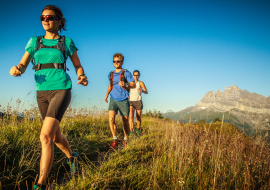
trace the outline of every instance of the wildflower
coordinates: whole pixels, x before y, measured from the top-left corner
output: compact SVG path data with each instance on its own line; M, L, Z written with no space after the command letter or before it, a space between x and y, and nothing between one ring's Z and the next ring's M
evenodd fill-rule
M90 185L93 186L94 186L94 182L93 184Z
M33 130L33 127L30 128Z

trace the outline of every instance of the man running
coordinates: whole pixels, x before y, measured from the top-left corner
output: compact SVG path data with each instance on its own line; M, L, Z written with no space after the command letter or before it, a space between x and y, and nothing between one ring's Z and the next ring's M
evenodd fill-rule
M134 114L136 108L136 112L137 126L136 132L139 136L140 133L141 119L141 117L143 106L141 93L148 94L148 92L143 82L139 80L140 74L141 73L137 70L136 69L133 73L133 78L134 76L136 86L133 88L132 86L130 89L130 95L129 99L130 105L130 136L132 136L132 134L134 131Z
M124 138L123 145L126 146L128 138L129 130L129 123L128 119L129 115L129 103L128 98L129 94L127 90L127 88L134 88L135 86L134 78L130 72L122 68L122 66L124 61L124 57L121 53L117 53L113 55L113 61L115 69L115 70L109 73L108 77L110 81L106 95L104 99L106 103L108 103L107 99L109 94L110 94L110 101L108 110L109 112L109 123L110 127L113 137L113 141L110 148L112 149L116 148L117 145L119 141L117 135L117 128L115 122L115 117L119 109L123 121L124 127L123 132L124 130Z

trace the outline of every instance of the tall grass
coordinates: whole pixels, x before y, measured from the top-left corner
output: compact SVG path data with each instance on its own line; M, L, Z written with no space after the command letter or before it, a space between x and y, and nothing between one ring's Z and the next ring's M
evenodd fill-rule
M67 169L65 156L56 147L55 160L48 182L54 189L179 189L270 189L269 168L270 151L268 144L263 141L256 141L242 133L230 124L221 122L178 125L172 121L148 117L144 117L142 121L142 136L131 138L127 147L109 151L108 147L111 141L111 134L109 129L107 113L97 109L76 111L70 108L62 121L61 130L70 142L72 150L81 152L80 171L78 176L67 181L63 184L57 183L57 175ZM14 118L1 120L0 143L1 152L0 159L0 178L2 189L9 189L30 188L37 177L40 153L39 135L41 124L40 119L26 119L19 121ZM117 121L119 137L122 137L122 122L118 116Z
M39 139L40 131L42 126L42 122L40 118L38 109L34 107L31 110L23 112L25 118L21 119L17 119L18 111L8 112L0 121L0 189L30 189L38 177L41 146ZM95 107L90 110L88 109L82 109L78 110L70 108L67 110L66 115L60 124L61 132L68 138L72 151L76 151L85 155L90 159L95 158L98 154L100 152L108 149L111 138L107 115L104 110L100 110ZM57 183L58 178L62 178L62 174L67 172L69 170L66 157L56 146L55 149L54 163L48 182L50 184ZM121 128L119 128L119 133L122 133ZM116 123L120 122L119 117Z
M227 123L217 122L213 124L193 124L177 125L173 122L150 118L144 118L142 127L146 130L141 138L132 140L127 148L112 152L107 158L99 167L92 166L91 161L84 163L82 167L84 172L82 177L75 179L58 189L161 189L269 189L269 171L270 167L269 163L270 153L268 145L263 142L257 143L251 138L245 135L233 126Z

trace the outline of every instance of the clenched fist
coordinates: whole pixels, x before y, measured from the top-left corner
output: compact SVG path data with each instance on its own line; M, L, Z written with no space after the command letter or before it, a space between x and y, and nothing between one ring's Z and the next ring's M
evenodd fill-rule
M21 70L21 68L17 66L13 66L10 70L10 72L9 73L13 76L18 77L16 76L21 76L21 73L22 75L20 68Z

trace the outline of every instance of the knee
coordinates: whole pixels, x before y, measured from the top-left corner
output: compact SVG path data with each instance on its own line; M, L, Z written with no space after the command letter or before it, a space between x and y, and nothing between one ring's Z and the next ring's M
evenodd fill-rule
M124 117L122 119L124 123L128 123L129 122L128 118Z
M109 117L109 121L110 123L114 123L115 121L116 120L112 117Z
M40 134L40 142L43 144L51 144L52 142L52 137L51 139L50 135L46 134Z
M134 119L134 113L133 115L130 111L129 117L130 121L132 119Z

